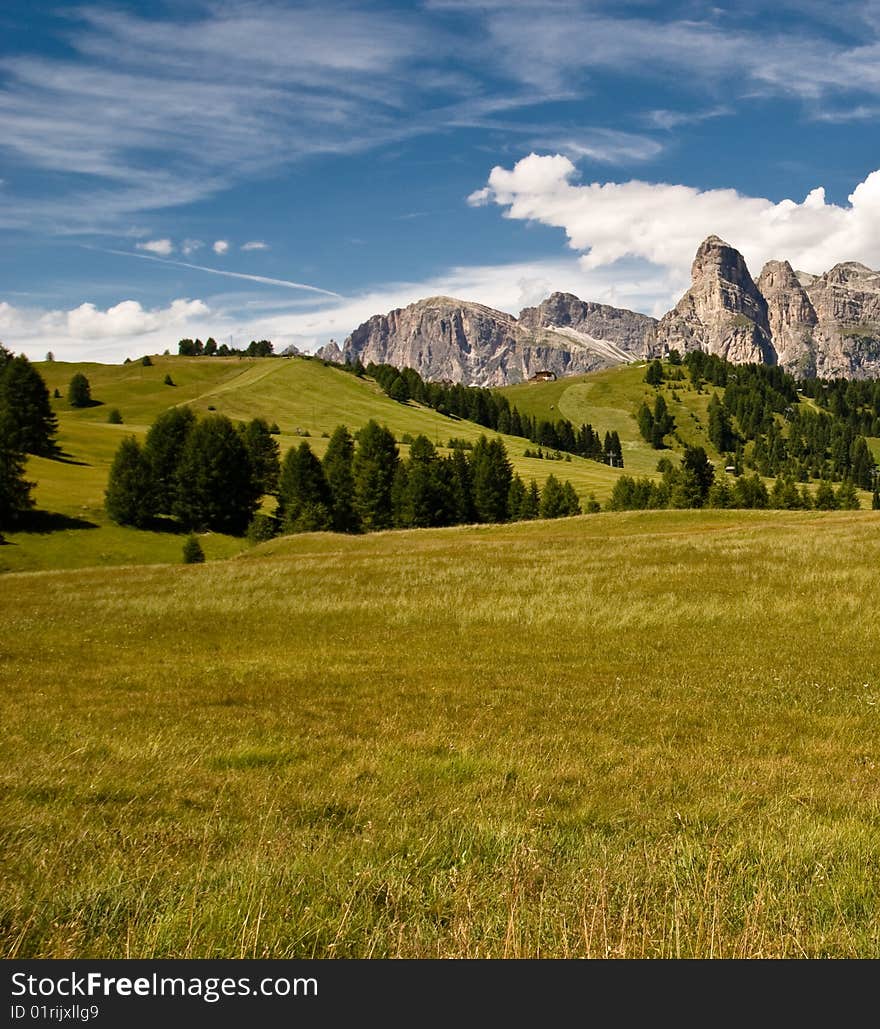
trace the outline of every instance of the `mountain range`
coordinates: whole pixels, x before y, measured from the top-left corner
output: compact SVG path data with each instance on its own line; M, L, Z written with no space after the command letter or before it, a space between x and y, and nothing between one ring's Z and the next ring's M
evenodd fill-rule
M581 300L570 293L554 293L538 306L524 308L518 317L475 303L442 296L431 297L385 314L376 314L354 330L341 347L332 341L317 352L319 357L336 362L386 363L415 369L426 379L495 387L525 381L543 372L561 376L584 373L617 364L699 349L737 363L752 362L780 365L799 378L880 378L880 274L857 262L843 262L819 276L794 270L787 261L769 261L754 281L740 252L712 234L699 246L692 267L692 285L675 307L659 320L636 312Z

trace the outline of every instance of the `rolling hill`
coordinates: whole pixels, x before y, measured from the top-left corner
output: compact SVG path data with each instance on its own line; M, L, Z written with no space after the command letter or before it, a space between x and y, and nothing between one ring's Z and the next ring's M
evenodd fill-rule
M148 532L114 525L107 517L102 503L110 465L120 441L129 433L143 439L154 418L169 406L187 404L200 415L215 410L239 421L259 417L278 424L282 454L306 437L317 455L322 456L330 433L342 422L355 431L372 418L388 426L399 440L423 433L442 449L452 437L474 441L490 431L477 424L444 415L411 401L402 404L389 398L372 379L353 376L332 364L309 358L195 358L155 355L146 367L140 360L122 365L42 363L38 366L51 392L57 389L62 397L53 401L59 420L60 459L30 458L27 475L37 484L34 495L39 509L27 532L9 533L0 553L0 572L98 565L176 562L180 559L181 537L170 532ZM724 462L707 439L707 407L714 388L693 389L688 379L666 382L660 387L677 422L668 451L658 452L642 439L634 415L641 401L654 393L644 381L645 364L637 363L550 382L525 383L500 390L521 412L554 421L565 417L577 426L587 421L601 434L615 430L621 439L627 475L654 475L661 454L678 459L685 444L703 446L717 466ZM514 468L527 482L534 477L541 485L550 473L570 481L583 501L593 494L600 502L608 498L621 470L576 457L562 463L523 456L535 446L520 437L502 436ZM231 556L249 546L244 540L215 533L201 537L208 560ZM89 379L94 406L73 410L64 398L70 378L79 371ZM107 418L113 407L121 413L123 424L109 424ZM880 458L880 440L869 441Z

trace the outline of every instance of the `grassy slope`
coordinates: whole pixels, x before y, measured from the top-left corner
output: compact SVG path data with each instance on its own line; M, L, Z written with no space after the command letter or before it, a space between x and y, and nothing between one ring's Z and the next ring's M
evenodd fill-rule
M83 372L89 380L96 406L74 411L63 398L54 402L60 421L59 441L65 453L65 461L30 460L27 475L38 484L35 495L39 508L55 516L41 520L43 527L54 531L8 533L9 545L0 548L0 571L126 563L169 562L180 560L181 538L169 533L145 533L112 525L103 511L103 495L112 458L120 440L130 432L142 438L157 415L171 405L188 403L200 414L213 408L238 421L260 416L280 424L282 453L300 442L297 431L308 432L313 449L321 456L327 444L321 433L330 433L341 422L356 430L372 417L387 425L398 436L422 433L443 445L453 436L475 440L487 430L468 422L448 418L413 404L401 405L389 399L374 382L357 378L316 361L267 359L210 359L153 357L153 366L47 363L38 365L50 389L65 393L72 374ZM604 466L580 459L559 463L523 458L526 440L504 437L516 471L542 483L551 472L570 480L584 498L593 491L600 499L608 495L618 474ZM226 557L246 547L244 541L213 534L202 543L208 559ZM125 420L122 425L107 424L107 414L115 406ZM163 385L164 376L170 371L175 387Z
M6 957L575 956L880 957L878 796L880 625L880 515L875 513L673 512L598 515L547 523L343 537L321 534L272 542L232 561L205 565L47 572L6 577L0 596L0 719L16 752L0 765L0 932Z

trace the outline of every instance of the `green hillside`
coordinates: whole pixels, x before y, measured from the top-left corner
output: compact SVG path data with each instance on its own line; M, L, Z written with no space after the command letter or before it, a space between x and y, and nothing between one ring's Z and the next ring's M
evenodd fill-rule
M517 408L536 417L553 421L564 418L577 425L588 422L603 435L607 431L617 431L621 440L627 474L646 475L654 473L660 455L640 435L635 414L644 399L652 405L657 391L644 382L646 364L641 362L584 375L562 378L552 382L527 382L499 390ZM664 383L660 389L676 422L676 431L681 441L670 438L669 443L674 452L680 453L684 443L703 446L712 461L721 464L722 458L708 440L706 430L707 412L712 386L699 393L692 388L688 379Z
M103 496L112 459L121 439L128 433L143 438L155 417L170 406L188 404L201 415L213 409L239 421L259 416L279 425L282 454L307 434L314 452L323 455L329 433L342 422L355 431L372 418L388 426L399 440L422 433L443 447L452 436L473 441L489 431L475 423L447 417L412 402L402 404L388 398L373 380L361 379L320 361L296 358L192 358L157 356L147 368L138 361L122 365L50 362L37 364L51 392L56 389L63 395L52 402L59 419L58 441L63 451L62 460L30 458L27 474L37 485L33 495L42 514L36 520L38 531L7 533L8 545L0 547L0 571L129 563L177 562L180 558L181 538L175 534L138 531L112 524L104 513ZM550 462L522 456L530 444L521 438L504 436L513 467L526 481L535 478L541 485L551 472L570 481L583 499L593 492L600 501L609 495L619 471L574 456L570 462ZM73 410L65 399L70 378L79 371L88 377L95 406ZM244 540L212 533L202 540L207 559L226 557L247 547ZM107 424L108 412L117 407L124 424ZM163 384L168 373L175 385Z

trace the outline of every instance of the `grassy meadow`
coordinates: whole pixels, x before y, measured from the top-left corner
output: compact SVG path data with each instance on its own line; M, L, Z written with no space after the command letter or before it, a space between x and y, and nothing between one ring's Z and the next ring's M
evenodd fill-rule
M344 537L320 534L275 540L224 562L27 572L0 579L0 683L3 727L0 932L5 957L880 957L880 590L880 512L664 511L598 515L555 521Z
M180 558L181 540L178 534L140 531L112 524L104 510L104 491L115 451L126 434L142 439L158 414L172 405L187 404L201 416L213 409L237 421L260 417L279 425L282 455L306 436L315 454L322 457L330 434L341 423L356 431L372 418L388 426L398 439L423 433L442 448L453 437L475 441L488 430L469 421L446 417L412 402L402 404L389 399L375 383L313 360L266 358L191 358L152 356L152 365L45 362L37 365L49 388L63 395L52 403L58 416L61 459L30 458L26 475L37 484L33 494L40 512L25 531L5 533L9 545L0 546L0 572L106 565L177 562ZM534 477L541 486L550 473L569 480L584 500L592 493L600 500L609 497L620 470L575 457L562 463L523 457L524 450L535 446L520 438L503 436L513 467L527 482ZM248 546L243 540L212 533L201 539L208 560L231 556ZM79 371L89 379L94 406L73 410L65 399L70 378ZM117 407L124 423L108 424L108 414ZM164 385L165 374L171 374L174 386ZM400 445L405 457L409 447Z

